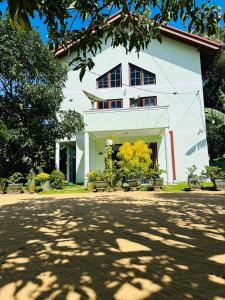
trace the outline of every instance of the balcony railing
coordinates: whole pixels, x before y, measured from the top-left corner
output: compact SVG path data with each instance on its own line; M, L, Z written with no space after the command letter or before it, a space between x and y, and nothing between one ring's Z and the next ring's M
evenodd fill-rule
M168 106L154 106L150 107L127 108L111 109L103 109L95 110L97 109L89 110L84 112L84 121L86 125L86 130L89 132L101 131L124 130L141 129L164 128L169 126Z

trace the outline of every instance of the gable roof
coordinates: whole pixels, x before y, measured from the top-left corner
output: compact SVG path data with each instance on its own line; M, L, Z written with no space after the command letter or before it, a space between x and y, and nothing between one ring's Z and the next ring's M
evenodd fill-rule
M223 46L223 43L214 41L210 39L199 36L171 26L165 25L160 25L160 30L162 34L163 35L175 40L179 41L197 48L201 52L201 56L205 61L206 59L206 64L210 62L217 53L222 50ZM73 44L79 43L79 40L75 42L69 42L66 47L60 46L56 49L55 54L55 56L60 57L64 56L68 51L70 49L75 45ZM109 24L118 20L121 18L121 11L119 11L109 17L106 23L108 23Z

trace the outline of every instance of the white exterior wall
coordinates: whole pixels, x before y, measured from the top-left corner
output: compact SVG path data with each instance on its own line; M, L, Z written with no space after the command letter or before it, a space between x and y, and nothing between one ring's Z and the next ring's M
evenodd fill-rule
M71 66L68 74L68 78L64 92L66 98L61 109L75 109L82 114L91 108L91 103L83 93L82 89L105 99L123 99L123 108L129 108L129 99L134 97L157 96L157 106L169 106L169 129L174 131L174 139L177 181L186 180L186 169L194 164L198 167L199 173L208 163L208 156L205 127L204 110L201 69L200 60L200 54L196 48L168 38L164 37L161 44L157 41L152 41L148 48L140 53L139 58L134 50L127 55L122 47L111 48L109 43L103 47L103 51L94 58L95 66L91 71L86 73L81 84L79 77L79 71L73 71ZM152 72L156 74L156 85L151 85L137 86L140 88L152 91L144 91L129 86L129 69L128 62ZM101 75L121 63L122 65L122 81L126 86L112 88L96 89L96 80L99 76L92 73ZM96 166L102 167L104 163L103 156L99 155L100 149L104 145L104 141L95 141L90 138L90 169L100 169ZM77 182L83 181L83 147L81 135L77 140L77 157L76 161L77 169ZM165 146L162 138L159 149L159 162L162 168L165 168ZM102 131L107 130L107 118L102 123ZM63 58L69 62L75 53L68 57ZM179 92L184 94L177 95L168 93ZM123 120L121 120L121 130L123 130ZM197 90L200 93L196 96Z

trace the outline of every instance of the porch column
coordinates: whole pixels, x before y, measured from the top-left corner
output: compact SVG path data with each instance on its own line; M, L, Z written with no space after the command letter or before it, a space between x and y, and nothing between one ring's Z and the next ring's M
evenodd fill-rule
M67 165L66 173L66 177L67 181L70 181L70 148L71 147L67 146L67 163L66 167Z
M169 129L167 128L165 128L164 132L165 148L166 160L167 182L169 184L173 183L172 163L171 150L170 138Z
M55 155L55 168L59 170L60 168L60 143L58 142L56 142Z
M87 173L89 173L89 134L90 133L86 132L84 134L84 182L86 185L87 181Z

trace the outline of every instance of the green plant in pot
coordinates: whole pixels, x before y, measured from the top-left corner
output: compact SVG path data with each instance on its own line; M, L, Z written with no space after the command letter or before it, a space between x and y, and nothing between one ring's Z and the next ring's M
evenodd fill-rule
M94 183L95 183L95 187L97 191L105 191L105 190L108 186L108 182L103 171L100 171L96 172L96 177Z
M87 185L87 190L89 191L93 191L95 188L95 181L96 181L98 177L98 173L93 171L90 172L86 175L88 180Z
M20 193L23 187L23 184L21 182L23 178L23 175L19 172L15 172L17 173L13 173L8 179L8 185L7 192L10 193Z
M202 185L202 178L204 177L197 175L196 170L197 172L197 168L194 164L192 167L187 168L187 181L189 188L193 190L196 189L200 189Z
M43 190L46 190L50 188L50 183L49 178L50 180L50 175L44 172L40 172L42 173L37 174L36 179L37 183L40 185Z
M225 189L225 173L222 169L222 168L214 166L205 166L205 170L202 171L201 176L201 177L206 179L210 179L213 184L213 188L214 190L221 189Z
M155 167L151 169L150 170L149 172L150 182L152 182L154 187L158 188L162 188L162 187L164 183L164 178L160 176L165 173L166 173L166 171L162 169L160 169L160 165L159 164L155 164Z
M125 176L127 182L132 190L140 187L142 177L145 178L150 166L152 163L151 157L152 150L148 148L148 145L142 140L138 140L132 144L128 142L126 142L120 147L117 155L119 159L120 159L118 163L122 171Z
M27 185L29 193L35 193L36 183L36 174L33 169L31 169L27 177Z

